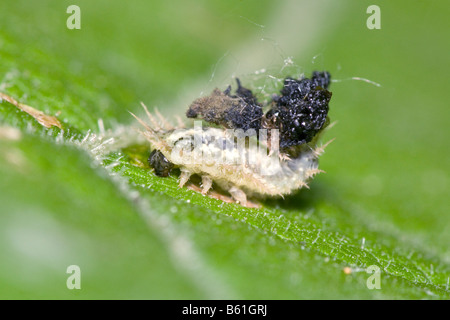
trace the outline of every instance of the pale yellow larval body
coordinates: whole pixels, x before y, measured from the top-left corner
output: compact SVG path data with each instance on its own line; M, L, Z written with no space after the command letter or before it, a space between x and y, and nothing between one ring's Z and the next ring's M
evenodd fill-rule
M324 146L316 147L316 139L299 147L296 151L294 156L280 153L275 149L268 153L266 147L261 141L257 144L255 136L246 139L238 139L232 130L213 127L199 128L174 128L157 113L160 118L159 122L147 111L152 127L136 117L145 128L142 133L150 143L152 148L158 150L172 163L181 170L180 181L180 188L186 183L191 175L196 174L202 177L202 193L207 194L213 182L223 189L228 191L234 199L245 205L247 201L247 196L258 197L270 197L287 195L303 187L307 187L308 180L321 171L318 167L318 156L322 153Z

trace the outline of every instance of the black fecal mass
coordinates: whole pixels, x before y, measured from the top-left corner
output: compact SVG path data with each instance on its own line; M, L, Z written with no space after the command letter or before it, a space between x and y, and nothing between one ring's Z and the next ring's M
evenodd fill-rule
M255 105L259 106L259 105L256 98L253 94L252 91L242 86L240 81L237 77L236 79L236 83L237 81L238 88L236 91L236 95L231 97L238 97L242 99L249 105ZM230 86L228 90L232 88Z
M261 126L261 120L263 115L263 111L261 105L257 101L251 90L243 87L237 78L238 87L233 96L231 93L231 85L223 92L216 88L211 95L197 99L190 106L186 114L188 118L195 118L199 117L204 119L205 121L220 125L232 129L241 129L245 131L252 129L259 130Z
M149 165L153 168L156 175L162 177L166 177L170 175L170 173L174 166L161 152L157 150L153 150L150 155L148 159L148 161Z
M330 73L314 71L311 78L304 78L300 79L286 78L279 95L275 95L271 104L271 108L264 116L261 104L257 100L252 91L242 86L240 80L236 78L238 87L233 96L230 85L225 91L216 89L208 96L197 99L190 106L186 114L188 118L201 118L205 121L232 129L242 129L246 131L250 129L255 129L257 134L259 129L278 129L280 134L280 147L283 149L304 144L310 142L314 137L327 123L328 106L332 93L327 90L330 84L331 78Z
M280 148L286 148L299 145L310 142L317 133L323 128L326 123L329 109L328 105L332 95L327 89L330 83L331 75L327 72L313 72L312 77L298 80L290 78L286 78L280 96L275 96L273 100L273 108L266 113L263 122L263 127L268 128L276 128L280 130Z

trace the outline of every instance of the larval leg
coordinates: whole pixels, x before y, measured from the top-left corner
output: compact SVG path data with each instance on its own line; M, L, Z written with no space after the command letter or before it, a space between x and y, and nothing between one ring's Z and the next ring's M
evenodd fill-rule
M204 195L207 194L209 190L212 186L213 179L212 181L211 177L204 175L206 176L202 176L202 192L200 192Z
M182 188L189 179L191 175L191 173L189 171L185 170L181 170L181 172L179 182L179 188Z
M246 206L247 202L247 197L245 193L240 189L234 186L229 189L229 191L230 193L234 199L244 206Z
M207 195L207 196L211 198L220 200L227 203L234 203L235 199L219 193L213 190L210 190ZM201 188L191 183L186 185L186 188L197 192L201 192L202 190ZM252 208L260 208L261 206L260 204L252 202L247 200L245 207Z

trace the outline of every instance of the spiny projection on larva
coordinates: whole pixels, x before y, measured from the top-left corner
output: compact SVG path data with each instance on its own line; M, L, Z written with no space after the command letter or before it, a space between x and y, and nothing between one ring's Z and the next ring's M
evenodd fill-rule
M216 89L209 95L195 100L189 107L186 113L187 118L197 119L192 127L186 127L182 119L178 117L178 123L175 127L156 110L154 117L142 103L149 120L149 124L132 114L145 127L141 132L151 144L152 151L148 160L156 175L163 177L169 176L174 168L180 169L179 187L186 185L192 175L199 175L202 181L201 188L193 187L203 193L217 198L219 194L210 190L214 186L230 194L235 201L245 206L254 205L246 198L282 197L304 187L308 187L307 182L316 174L322 172L318 167L318 159L327 144L321 146L317 145L320 135L330 122L328 116L329 104L332 94L328 89L331 78L330 73L314 71L310 79L305 77L300 79L286 78L279 94L273 95L271 101L265 105L259 102L252 91L242 86L241 82L237 79L237 88L233 95L231 85L223 91ZM225 195L220 195L220 199L226 199Z

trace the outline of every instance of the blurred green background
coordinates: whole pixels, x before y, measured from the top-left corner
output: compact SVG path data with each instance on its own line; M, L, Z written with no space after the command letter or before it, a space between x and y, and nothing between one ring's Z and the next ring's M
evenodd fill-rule
M450 256L449 169L449 98L448 82L450 42L448 38L450 6L446 1L164 1L3 1L0 6L0 91L60 119L67 129L63 139L55 138L60 131L43 129L34 119L4 101L0 105L0 298L173 298L368 299L449 298ZM187 190L177 191L175 178L163 179L145 175L148 170L133 166L131 152L121 159L118 153L109 154L103 165L117 161L122 164L114 177L86 152L61 140L79 139L89 131L99 133L98 118L110 129L134 123L127 111L140 112L140 100L152 108L157 106L164 115L183 114L191 101L216 87L225 88L236 77L264 98L275 91L282 76L308 74L315 70L329 70L333 77L330 117L338 122L323 139L336 138L322 158L320 166L326 173L315 178L310 189L282 200L268 200L262 210L250 210L204 198ZM68 290L66 267L76 263L82 270L82 290ZM382 269L380 290L368 290L366 266L377 263ZM74 3L81 8L81 30L68 30L66 8ZM381 8L381 30L368 30L366 7L374 4ZM17 140L8 136L13 127L23 132ZM350 266L351 275L342 271ZM379 85L353 78L367 79Z

